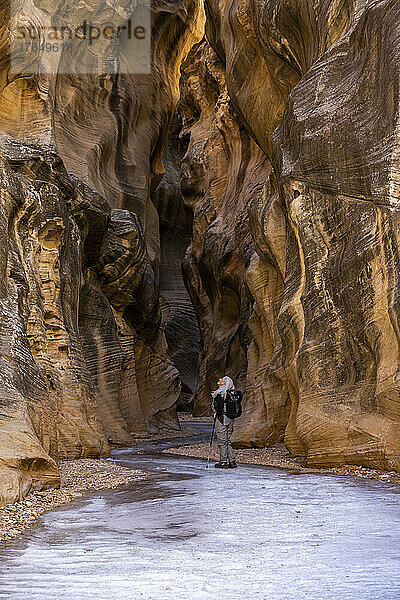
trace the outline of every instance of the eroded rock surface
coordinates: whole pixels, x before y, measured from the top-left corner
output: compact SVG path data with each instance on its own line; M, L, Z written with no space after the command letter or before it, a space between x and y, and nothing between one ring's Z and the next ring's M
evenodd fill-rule
M341 0L326 2L242 1L238 7L232 0L207 0L207 33L211 44L224 63L228 93L244 124L272 162L272 173L261 196L248 199L254 229L257 254L247 278L254 283L254 266L261 276L274 282L275 292L264 294L263 303L254 288L258 324L252 316L256 336L269 339L273 354L268 367L270 383L268 394L279 408L287 389L292 407L284 440L293 454L304 454L310 464L340 464L353 462L386 468L399 468L400 403L398 377L398 201L398 93L399 3ZM236 438L242 444L259 435L260 422L248 415L246 436ZM270 304L264 315L260 306Z
M399 5L391 0L205 0L205 9L199 0L156 0L151 4L152 57L150 74L88 75L65 73L66 57L58 56L53 73L46 73L43 55L32 56L34 74L21 76L9 70L8 2L1 2L0 58L0 368L0 503L23 497L29 489L58 484L57 458L108 455L110 443L131 444L131 433L165 425L177 427L176 405L192 401L195 415L210 414L210 394L219 376L228 373L245 392L244 414L235 425L234 444L262 446L284 439L293 456L303 455L310 465L355 464L400 470L399 307L399 230L398 105ZM48 1L16 3L17 18L39 25ZM108 3L79 3L80 18L108 17ZM113 3L118 25L136 8L136 2ZM92 60L109 60L97 45ZM126 48L122 44L115 59L126 61ZM183 259L183 275L192 305L180 279ZM206 40L202 38L206 15Z
M78 325L78 310L81 281L80 246L81 236L77 225L69 213L67 203L75 191L59 158L53 153L35 150L18 142L3 139L1 155L1 315L1 367L0 371L1 391L1 473L0 502L13 501L27 493L32 485L38 487L57 484L59 480L55 458L108 455L109 450L97 409L93 386L84 360Z
M182 94L180 105L184 118L182 135L190 135L189 147L183 161L181 189L185 204L192 214L193 228L191 244L186 253L184 264L184 275L199 321L201 337L198 370L198 384L194 398L194 413L199 415L210 414L210 391L215 389L217 379L229 372L238 385L244 385L247 371L248 321L251 310L251 301L245 285L245 270L250 262L254 249L249 227L247 206L248 198L260 192L270 167L268 161L240 123L227 93L223 65L209 45L205 42L192 51L183 67Z
M160 224L161 263L160 270L160 293L163 327L168 347L168 355L179 372L182 387L177 406L179 410L193 410L193 397L197 383L197 366L199 351L199 334L196 314L182 276L182 264L191 239L191 220L183 201L180 188L180 174L183 158L187 149L187 136L181 135L182 122L180 111L176 111L163 156L163 162L166 174L151 197L158 211Z
M176 402L182 389L179 374L168 356L159 299L160 281L160 249L159 218L150 196L163 174L161 155L179 94L179 66L191 47L203 34L204 20L203 5L195 0L175 2L158 1L151 3L152 43L151 72L138 75L125 69L120 75L73 74L74 62L86 58L77 51L69 65L67 54L55 56L48 73L49 58L39 51L32 59L32 75L10 72L8 2L0 3L2 14L1 34L0 129L6 134L0 145L4 154L1 252L3 272L0 281L4 305L0 310L3 389L1 395L0 450L2 469L0 504L24 496L32 485L39 488L59 481L55 459L108 455L108 443L133 444L131 433L166 425L177 427ZM47 23L46 11L50 7L59 25L77 18L77 14L67 15L62 4L39 1L12 5L12 20L38 29ZM77 6L79 20L112 17L115 25L123 24L136 8L137 2L102 4L87 2ZM126 48L121 41L118 60L127 61ZM99 43L92 54L103 60Z

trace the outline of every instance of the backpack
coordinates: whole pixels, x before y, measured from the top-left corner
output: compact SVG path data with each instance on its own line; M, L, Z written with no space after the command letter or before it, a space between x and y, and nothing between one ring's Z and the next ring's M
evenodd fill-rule
M242 408L241 403L243 395L241 391L237 390L228 390L226 394L226 413L225 413L228 418L233 419L238 418L242 413Z

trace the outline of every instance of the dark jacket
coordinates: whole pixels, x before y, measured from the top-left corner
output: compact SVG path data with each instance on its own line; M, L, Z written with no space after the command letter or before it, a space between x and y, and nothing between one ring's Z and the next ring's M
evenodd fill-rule
M212 405L213 412L215 412L218 420L222 424L228 425L233 419L226 416L225 408L226 410L225 401L225 395L222 391L221 393L219 393L213 398ZM225 423L224 420L224 415L225 417Z

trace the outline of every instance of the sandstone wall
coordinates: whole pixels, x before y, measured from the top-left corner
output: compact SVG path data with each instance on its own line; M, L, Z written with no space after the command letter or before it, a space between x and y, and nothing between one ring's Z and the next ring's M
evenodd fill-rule
M85 203L88 199L75 190L58 155L34 149L12 139L3 139L1 154L1 301L0 326L1 352L0 387L1 391L0 450L0 503L17 500L33 486L43 487L60 483L55 458L108 455L109 449L97 408L95 391L84 358L78 323L78 312L81 283L81 233L68 208L69 203Z
M252 260L254 245L250 233L247 200L259 193L269 171L269 162L240 123L227 93L223 65L206 41L194 48L182 68L182 92L180 108L184 117L182 136L190 136L189 146L182 165L181 192L193 223L191 243L186 253L184 264L185 281L198 317L201 337L198 367L198 383L194 397L194 415L210 414L210 392L217 387L217 379L228 372L239 386L245 386L247 367L247 352L250 341L248 326L251 309L251 297L245 281L245 272ZM248 391L247 409L250 417L265 426L257 413L260 403L257 398L258 375L251 369ZM249 351L250 361L253 354L263 352L264 342L254 336Z
M176 404L181 388L180 375L168 356L159 299L161 254L158 214L150 196L163 175L161 156L179 93L179 67L192 45L203 36L204 18L201 2L157 0L151 4L152 40L151 72L147 74L84 75L71 73L68 55L59 55L49 74L45 71L48 57L39 51L33 58L33 75L20 75L10 72L8 2L1 2L0 87L0 113L2 180L0 286L3 292L0 310L1 343L0 504L23 497L32 486L38 488L59 483L56 458L109 455L109 443L132 444L131 432L140 432L163 425L177 427ZM56 19L66 19L65 6L38 0L34 3L13 3L12 19L39 27L45 10L51 7ZM89 1L78 6L81 19L112 17L122 24L136 7L136 1L110 6ZM118 61L128 61L127 50L121 41ZM99 47L90 49L99 61L108 58ZM75 47L74 61L85 59Z
M183 280L182 271L182 264L191 239L191 220L182 199L180 191L180 174L183 158L187 149L186 136L181 135L182 122L180 111L176 111L162 159L166 174L152 195L152 199L158 211L160 226L161 261L160 270L160 293L163 327L166 338L168 355L179 372L182 386L181 392L177 405L178 410L192 411L193 407L193 396L197 383L197 363L199 352L199 334L196 314Z
M247 196L256 251L246 276L255 301L251 330L253 337L269 348L263 354L271 359L262 365L252 351L247 358L255 373L259 367L259 400L264 395L264 405L272 406L280 425L285 422L285 395L289 394L291 410L284 438L293 455L305 455L309 464L340 464L352 462L392 469L399 469L400 427L398 368L398 178L398 91L399 7L397 2L334 0L326 2L206 0L207 38L223 63L229 97L246 129L272 162L272 173L265 181L264 192ZM239 444L257 443L266 439L259 420L246 411L235 440ZM269 282L263 292L259 284ZM268 415L260 413L261 419L268 420ZM213 354L212 344L205 353Z

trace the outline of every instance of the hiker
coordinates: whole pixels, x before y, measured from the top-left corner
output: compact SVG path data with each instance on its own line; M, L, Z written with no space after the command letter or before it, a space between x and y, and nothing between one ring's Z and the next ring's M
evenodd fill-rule
M237 464L230 440L231 435L233 431L233 420L226 415L226 396L227 390L235 390L233 380L226 375L218 380L218 389L212 392L212 409L214 414L216 434L220 455L220 461L213 466L217 468L236 468Z

